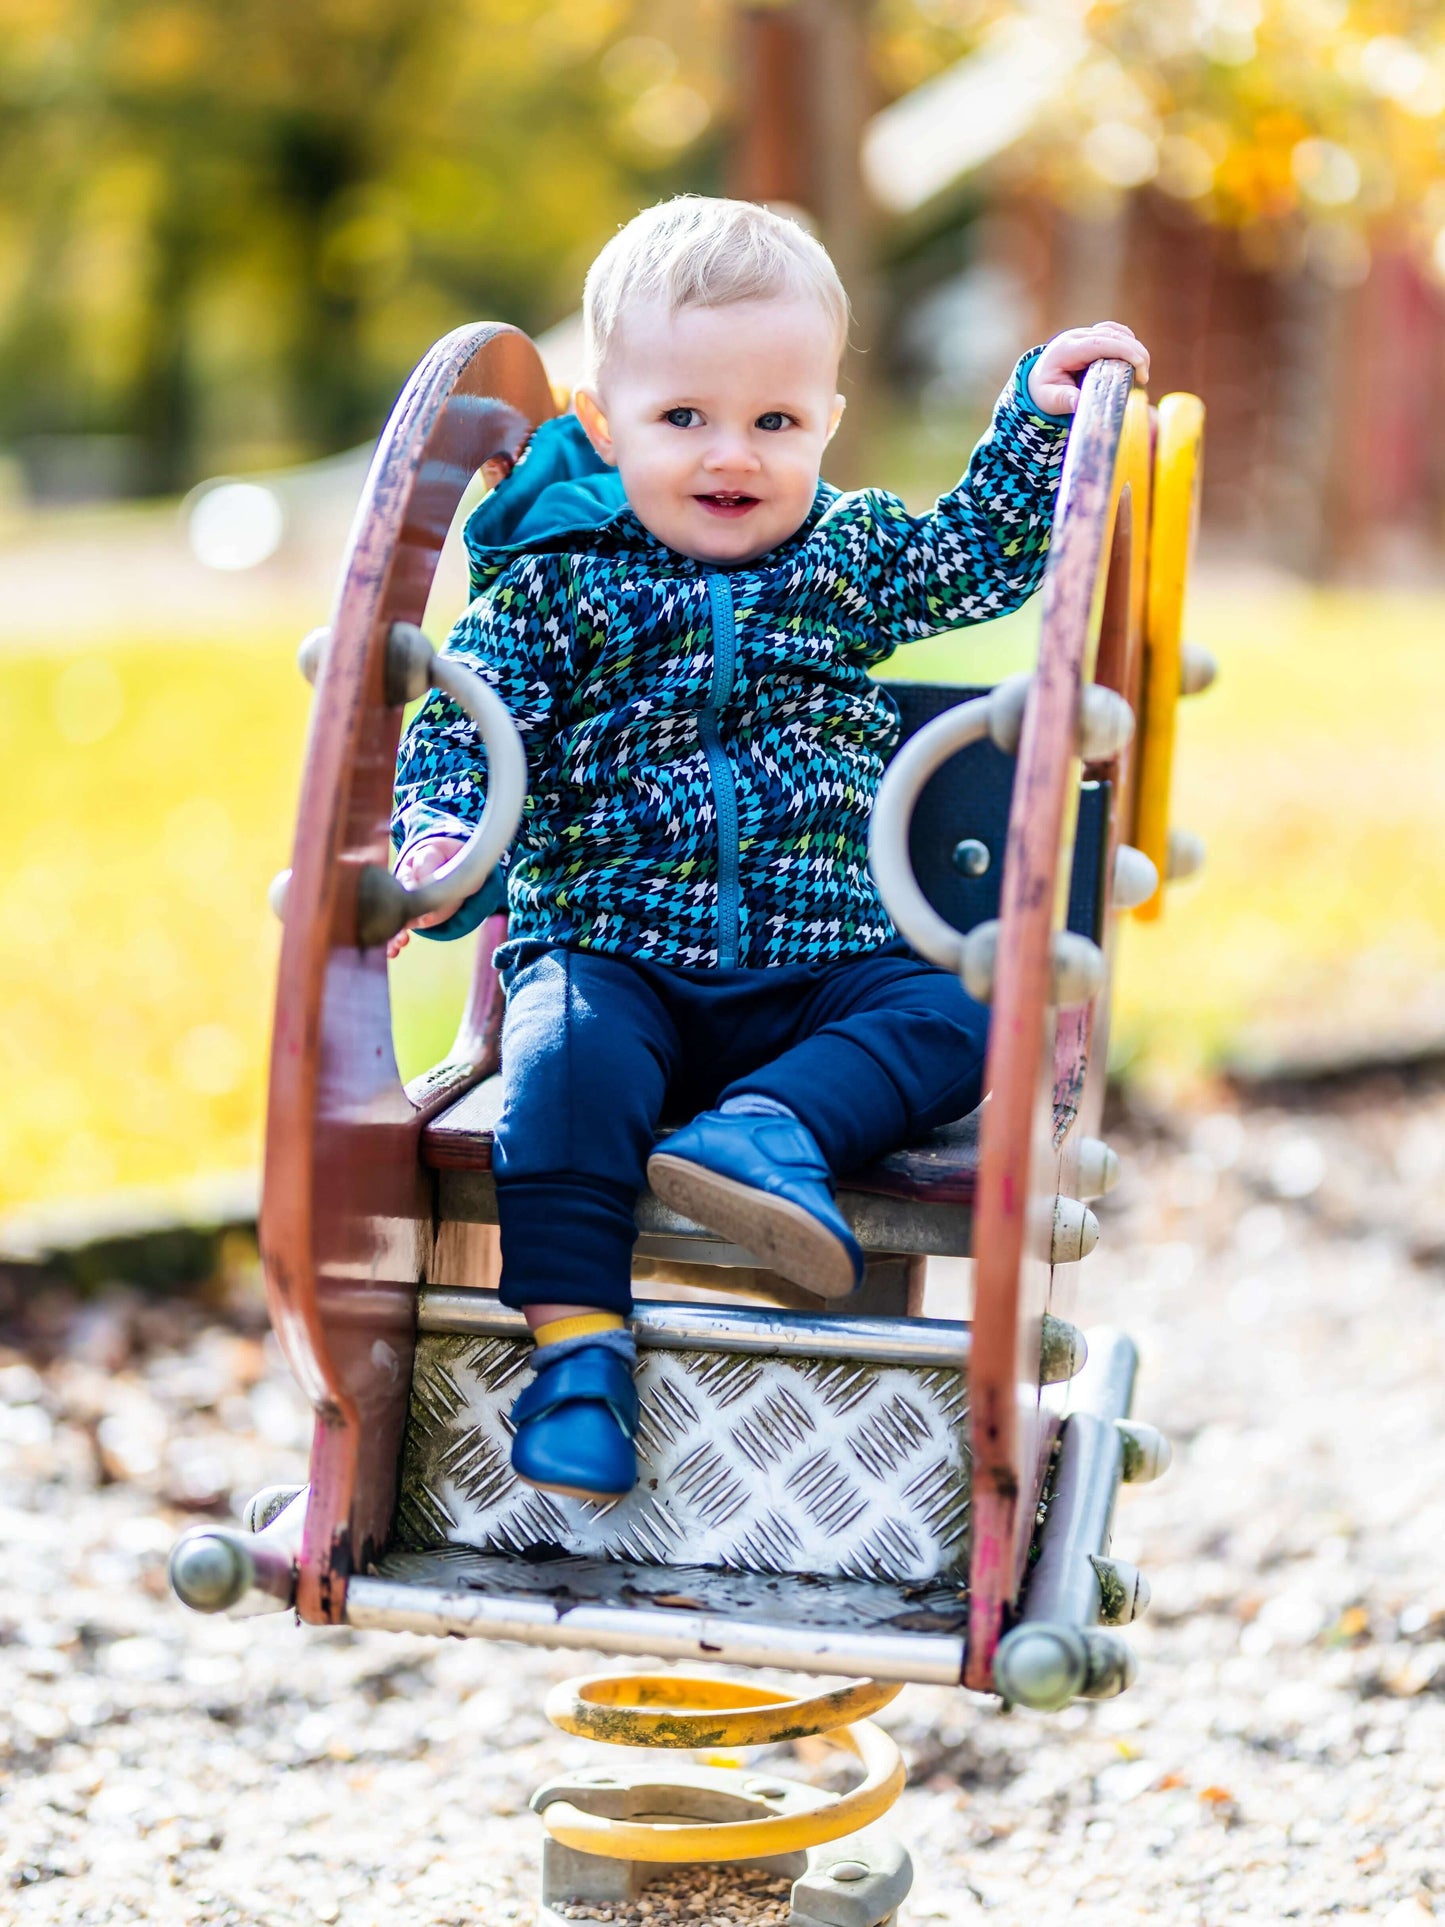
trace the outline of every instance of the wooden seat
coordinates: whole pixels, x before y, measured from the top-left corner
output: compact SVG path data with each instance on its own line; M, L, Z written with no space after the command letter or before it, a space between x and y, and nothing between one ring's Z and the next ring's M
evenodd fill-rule
M863 1167L845 1178L842 1189L919 1204L968 1205L972 1203L977 1167L980 1113L976 1111L925 1135L909 1146ZM428 1124L421 1138L424 1165L438 1173L491 1172L494 1127L501 1105L501 1078L498 1074L477 1085Z
M866 1252L966 1257L971 1250L973 1197L979 1136L979 1113L975 1113L849 1175L839 1187L838 1201ZM437 1174L439 1220L445 1223L494 1224L497 1218L492 1166L493 1135L501 1103L501 1076L485 1078L429 1121L421 1137L422 1164ZM751 1256L714 1238L662 1204L649 1190L640 1195L638 1210L640 1257L685 1256L693 1263L754 1264Z

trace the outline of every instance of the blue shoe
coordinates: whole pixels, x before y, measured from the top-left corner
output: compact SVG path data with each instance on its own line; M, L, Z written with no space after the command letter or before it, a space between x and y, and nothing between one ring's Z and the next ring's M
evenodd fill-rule
M648 1161L647 1176L653 1191L663 1202L705 1228L753 1253L761 1262L820 1297L839 1298L852 1293L862 1281L865 1256L833 1200L830 1175L811 1133L797 1119L710 1111L665 1140Z
M595 1501L611 1501L623 1497L636 1484L636 1456L633 1441L638 1425L638 1399L628 1364L615 1348L578 1343L551 1362L544 1346L533 1358L537 1376L519 1395L510 1414L515 1433L511 1450L511 1466L521 1479L544 1491Z

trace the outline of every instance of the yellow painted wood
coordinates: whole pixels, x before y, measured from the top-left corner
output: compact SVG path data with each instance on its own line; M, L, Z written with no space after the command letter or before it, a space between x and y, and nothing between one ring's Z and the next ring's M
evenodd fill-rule
M1171 779L1180 681L1183 618L1190 566L1197 532L1204 419L1204 406L1197 396L1175 392L1159 402L1150 522L1145 631L1146 652L1133 844L1154 862L1161 878L1160 888L1133 913L1142 920L1155 920L1161 915L1167 866Z
M1126 488L1130 491L1133 535L1131 558L1129 608L1130 635L1139 635L1146 620L1147 568L1153 485L1152 460L1152 438L1147 392L1136 387L1131 394L1126 409L1115 473L1116 502Z

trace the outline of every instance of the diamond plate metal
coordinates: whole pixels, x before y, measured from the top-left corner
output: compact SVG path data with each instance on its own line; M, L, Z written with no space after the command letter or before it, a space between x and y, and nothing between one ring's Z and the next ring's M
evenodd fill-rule
M531 1344L513 1337L423 1333L418 1340L395 1543L408 1551L455 1546L517 1555L540 1550L661 1565L904 1583L964 1580L970 1507L966 1379L955 1369L649 1346L640 1356L639 1486L611 1507L546 1495L514 1481L508 1462L511 1406L526 1381Z

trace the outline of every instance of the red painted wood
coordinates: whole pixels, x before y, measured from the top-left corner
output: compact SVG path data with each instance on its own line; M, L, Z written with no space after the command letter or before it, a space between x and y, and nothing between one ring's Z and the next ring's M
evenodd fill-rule
M261 1240L273 1326L317 1414L307 1521L300 1563L298 1611L312 1621L340 1619L348 1573L365 1565L386 1541L409 1384L416 1288L430 1239L430 1188L418 1154L425 1119L494 1063L495 1008L489 973L478 989L446 1078L408 1097L393 1062L385 952L357 950L354 939L357 878L362 865L385 863L401 709L387 705L383 685L385 639L394 621L420 622L441 547L463 491L483 460L500 450L518 453L535 424L555 412L545 373L533 345L515 329L483 324L460 329L438 342L414 373L383 433L353 526L332 619L332 639L318 683L306 756L277 988L265 1152Z
M975 1302L970 1378L974 1492L967 1685L990 1691L993 1654L1019 1587L1054 1418L1039 1399L1039 1346L1050 1286L1047 1246L1061 1163L1055 1141L1056 1049L1074 1063L1089 1041L1073 1017L1057 1028L1047 1000L1051 939L1064 924L1067 881L1071 868L1080 770L1075 748L1081 690L1094 674L1114 546L1116 464L1132 375L1126 363L1096 362L1085 379L1065 459L1044 586L1040 654L1020 741L1002 886L999 940L986 1083L991 1095L984 1114L974 1212Z

